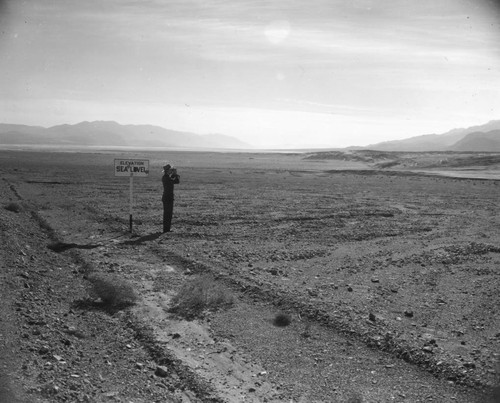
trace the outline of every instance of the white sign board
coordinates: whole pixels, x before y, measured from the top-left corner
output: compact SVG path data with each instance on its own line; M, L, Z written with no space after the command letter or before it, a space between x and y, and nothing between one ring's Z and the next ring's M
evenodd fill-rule
M128 177L132 176L137 177L147 177L149 174L149 160L131 159L114 159L115 172L115 176L123 176Z
M133 177L147 177L149 174L149 160L135 159L114 159L114 168L115 176L129 177L130 186L129 189L130 196L129 211L129 218L130 232L132 232L133 198Z

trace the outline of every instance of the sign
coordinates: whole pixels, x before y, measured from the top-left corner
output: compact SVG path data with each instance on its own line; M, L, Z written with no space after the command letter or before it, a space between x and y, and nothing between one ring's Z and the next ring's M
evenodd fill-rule
M114 175L122 177L129 177L129 193L130 197L129 204L129 225L130 231L132 234L133 210L133 177L147 177L149 174L149 160L133 159L114 159Z
M114 159L114 168L115 176L122 176L129 177L133 176L138 177L147 177L149 174L149 160L131 159Z

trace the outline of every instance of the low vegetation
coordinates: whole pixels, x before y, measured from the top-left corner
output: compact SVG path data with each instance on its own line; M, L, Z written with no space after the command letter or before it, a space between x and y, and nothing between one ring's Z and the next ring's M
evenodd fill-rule
M363 399L361 395L357 393L354 393L347 401L347 403L363 403Z
M9 211L13 212L18 213L21 211L21 207L18 203L12 202L11 202L6 205L5 206L4 208Z
M103 305L107 308L120 308L132 305L137 301L137 296L132 286L126 281L115 276L103 275L92 275L87 278L91 284L90 293L93 297L100 299Z
M291 324L291 316L285 313L280 313L276 315L273 321L273 324L278 327L285 327Z
M201 317L206 311L216 311L220 309L230 307L234 302L234 298L228 290L215 282L213 278L207 275L203 275L184 284L176 295L172 300L172 306L170 311L186 319L193 319L197 317Z

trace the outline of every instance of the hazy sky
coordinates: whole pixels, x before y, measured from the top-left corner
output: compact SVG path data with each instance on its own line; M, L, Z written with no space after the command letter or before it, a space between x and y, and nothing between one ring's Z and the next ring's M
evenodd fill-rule
M77 0L0 0L0 122L47 126L91 120L115 120L123 124L145 123L203 134L216 132L234 136L257 146L337 146L360 145L465 127L500 118L500 6L489 0Z

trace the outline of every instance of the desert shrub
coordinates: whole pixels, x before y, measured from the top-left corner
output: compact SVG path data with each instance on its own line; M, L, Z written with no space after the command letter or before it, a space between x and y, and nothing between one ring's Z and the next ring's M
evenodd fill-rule
M214 279L207 275L205 275L189 281L183 285L177 294L173 297L170 311L178 315L187 319L191 319L202 316L204 312L210 310L214 311L231 306L234 302L234 298L227 289L218 284Z
M285 327L291 324L291 316L287 314L283 313L280 313L276 315L273 321L273 324L276 326L281 327Z
M4 208L9 211L13 212L18 213L22 210L21 209L20 205L14 202L9 202Z
M80 267L79 271L85 275L88 275L95 271L95 270L94 266L90 263L85 261L83 261L80 266Z
M347 403L363 403L363 400L362 396L358 393L354 393L348 398Z
M118 308L134 304L137 300L137 296L132 287L128 282L115 276L103 275L92 275L87 278L90 283L91 283L90 294L94 297L100 298L102 302L106 307L113 308Z
M301 335L306 338L311 337L312 333L311 332L311 324L310 322L306 322L303 332L302 331Z

